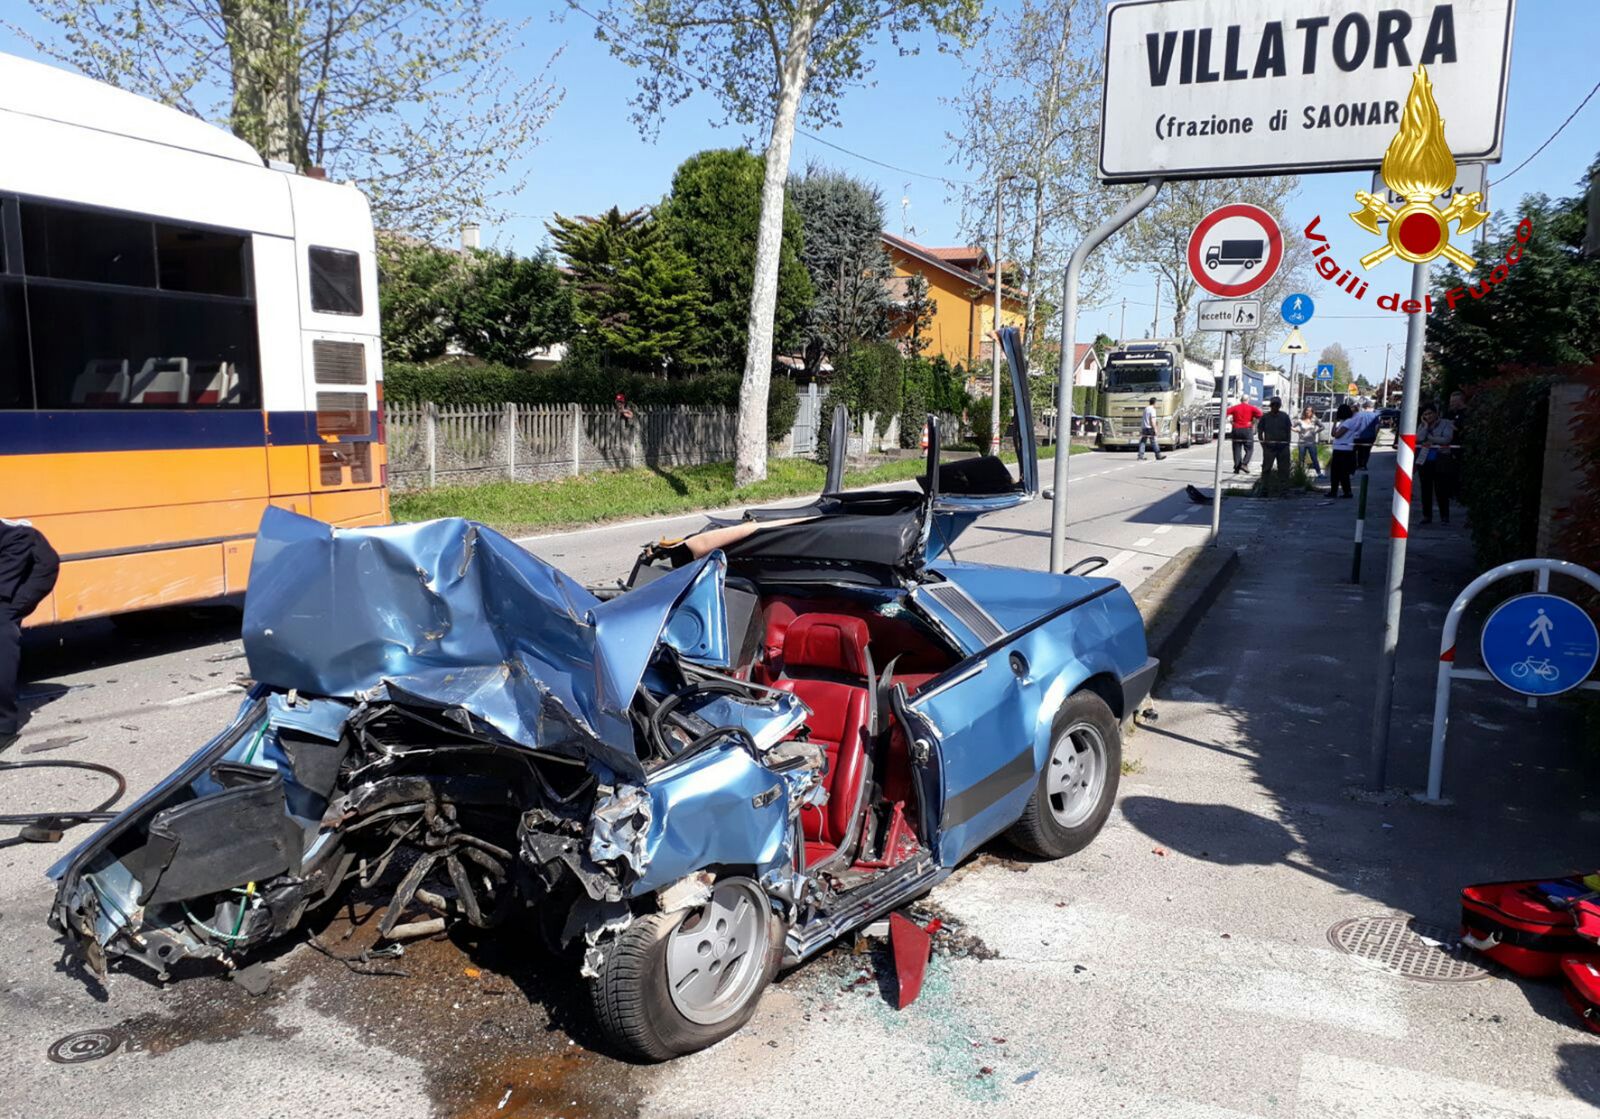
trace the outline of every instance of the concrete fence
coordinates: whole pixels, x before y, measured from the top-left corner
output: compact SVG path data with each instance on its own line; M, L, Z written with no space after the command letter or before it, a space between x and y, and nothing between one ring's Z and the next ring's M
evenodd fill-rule
M512 404L445 407L432 404L390 404L385 411L391 488L410 489L495 480L541 481L593 471L648 466L676 466L731 460L734 452L735 416L731 409L686 407L635 408L626 413L610 408L591 408L574 404L533 406Z

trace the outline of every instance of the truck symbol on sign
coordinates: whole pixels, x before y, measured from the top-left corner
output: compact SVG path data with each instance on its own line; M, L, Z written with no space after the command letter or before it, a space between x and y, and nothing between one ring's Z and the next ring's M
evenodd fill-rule
M1236 265L1241 264L1248 270L1262 261L1265 255L1265 242L1261 239L1253 240L1223 240L1220 244L1209 247L1206 252L1205 263L1208 269L1214 270L1220 265Z

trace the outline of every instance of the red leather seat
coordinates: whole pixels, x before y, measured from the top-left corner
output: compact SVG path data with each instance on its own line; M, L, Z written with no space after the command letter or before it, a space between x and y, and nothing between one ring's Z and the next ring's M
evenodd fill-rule
M829 801L820 808L805 808L801 815L809 863L838 847L847 838L864 778L869 710L867 628L862 620L844 615L803 614L788 624L783 635L783 675L771 686L794 693L813 713L807 721L812 740L824 748L828 764L825 780Z

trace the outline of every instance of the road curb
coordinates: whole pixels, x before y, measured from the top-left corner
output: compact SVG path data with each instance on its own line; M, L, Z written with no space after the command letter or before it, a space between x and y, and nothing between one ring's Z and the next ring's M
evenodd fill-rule
M1150 653L1162 663L1157 679L1164 678L1210 606L1215 602L1240 563L1239 548L1196 545L1184 549L1137 588L1132 596L1145 620L1147 645Z

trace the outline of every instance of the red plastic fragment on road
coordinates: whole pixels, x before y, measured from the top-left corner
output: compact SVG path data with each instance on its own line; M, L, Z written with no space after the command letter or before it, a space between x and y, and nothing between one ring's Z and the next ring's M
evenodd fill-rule
M890 941L897 977L897 1008L903 1010L915 1000L920 992L931 953L932 939L930 932L897 912L890 915Z
M1152 853L1158 856L1166 857L1167 853L1165 849L1160 847L1152 849Z

